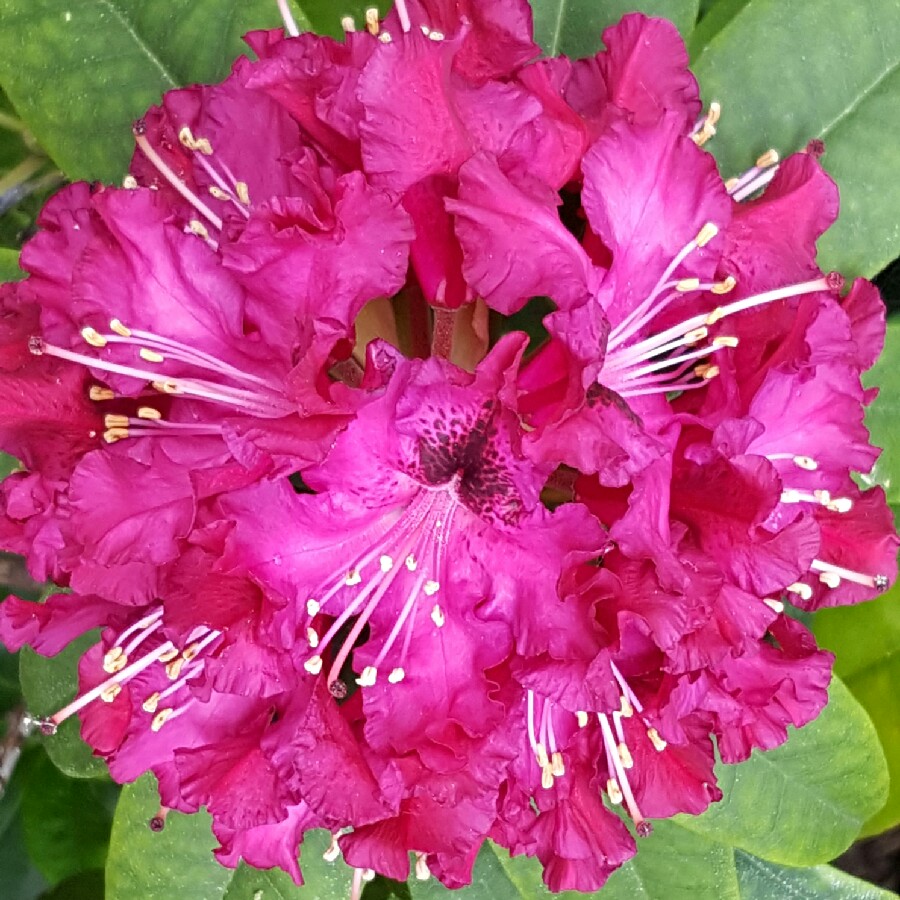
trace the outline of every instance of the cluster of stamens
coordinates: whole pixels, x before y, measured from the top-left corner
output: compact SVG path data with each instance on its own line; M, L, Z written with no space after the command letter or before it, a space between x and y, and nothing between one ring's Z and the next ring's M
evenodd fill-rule
M36 336L30 339L29 348L33 354L53 356L91 369L129 377L148 384L159 394L184 397L211 402L260 418L278 418L294 412L294 408L274 381L243 371L206 352L152 332L129 328L116 318L109 323L109 333L102 333L91 327L82 328L81 335L86 344L99 350L112 346L127 346L137 349L138 360L134 364L114 362L107 357L89 355L53 345ZM199 435L220 433L220 426L208 423L164 421L162 414L154 405L144 403L139 406L135 416L112 414L106 416L104 438L109 443L128 437L160 435ZM152 368L168 361L196 368L200 377L171 376ZM90 387L90 398L96 402L107 402L117 398L113 390L101 384Z
M156 665L162 666L171 684L161 691L156 691L147 696L141 704L143 711L152 716L149 722L150 731L158 732L166 722L183 715L192 706L192 697L187 697L180 705L174 702L176 696L188 682L199 675L205 664L204 654L222 636L220 631L200 625L191 631L183 648L179 649L171 640L165 640L150 650L134 658L140 647L163 627L163 609L157 608L123 631L112 648L104 656L101 667L110 677L78 697L71 703L40 723L41 730L46 734L53 734L61 723L95 700L112 703L125 686L137 676Z
M436 489L423 488L389 526L383 535L364 552L356 557L348 568L332 575L323 582L316 596L307 598L306 609L310 622L306 632L307 643L315 652L303 665L310 674L320 674L324 664L322 651L331 644L345 625L355 616L356 620L334 655L326 682L332 690L340 690L339 674L362 632L387 594L396 588L404 599L391 629L374 662L364 668L356 680L361 687L375 685L380 668L402 634L402 640L397 662L388 675L389 683L396 684L404 679L406 672L404 666L411 644L418 606L423 600L431 604L430 617L437 629L445 624L444 611L434 599L440 591L440 576L457 503L451 487ZM321 636L313 621L341 596L345 597L349 588L357 591Z
M606 794L613 805L625 805L639 835L648 836L653 828L642 814L633 793L627 772L634 768L634 759L626 741L622 719L630 719L637 713L644 725L647 738L657 752L663 752L668 744L643 715L643 706L617 667L612 663L612 671L620 690L620 708L610 713L591 713L581 711L576 714L579 728L585 728L594 717L600 728L607 770ZM541 787L548 790L553 787L555 779L563 777L566 771L563 754L559 748L553 721L556 709L552 701L540 698L529 690L527 694L527 725L529 742L537 764L541 771Z

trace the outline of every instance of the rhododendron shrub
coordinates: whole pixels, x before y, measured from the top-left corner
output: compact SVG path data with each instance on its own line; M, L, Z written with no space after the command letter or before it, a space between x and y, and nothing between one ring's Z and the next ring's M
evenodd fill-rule
M715 103L704 113L683 45L672 24L633 13L603 34L605 49L590 59L539 58L525 1L446 4L414 0L341 39L257 31L223 83L172 90L134 126L136 149L124 187L75 183L49 201L20 260L28 278L2 289L0 437L23 468L3 482L2 546L25 556L33 576L65 588L38 605L12 596L0 606L0 639L51 656L92 628L101 636L80 661L78 696L40 724L47 735L78 714L83 737L120 783L153 772L164 812L209 809L221 864L281 868L302 884L298 850L310 828L332 832L330 855L362 873L437 879L451 889L469 884L477 851L488 838L515 854L537 857L550 890L597 891L662 818L701 813L722 797L713 766L778 746L825 707L832 663L795 612L868 600L895 580L897 541L882 489L858 486L877 458L862 417L874 394L859 383L883 343L884 309L873 285L818 268L815 243L838 214L837 188L821 167L819 142L781 161L770 152L741 176L724 181L706 147L720 114ZM549 300L542 337L530 340L505 319Z

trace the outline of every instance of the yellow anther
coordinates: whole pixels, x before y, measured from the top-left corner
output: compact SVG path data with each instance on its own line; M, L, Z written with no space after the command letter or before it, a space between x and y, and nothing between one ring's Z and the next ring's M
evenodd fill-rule
M223 201L231 201L231 195L214 184L208 187L209 193L216 199Z
M666 741L660 736L656 728L650 727L647 731L647 735L652 744L657 752L661 752L665 750L667 745Z
M718 234L719 230L715 224L708 222L701 229L695 238L695 242L698 247L704 247Z
M92 327L88 326L81 329L81 337L90 345L99 348L105 347L107 344L107 339L105 338Z
M105 401L115 399L115 394L111 389L97 385L92 385L89 391L89 396L92 401Z
M684 335L684 342L689 345L695 344L705 339L708 335L708 328L702 327L689 332Z
M160 420L162 417L162 413L154 407L142 406L137 410L137 416L142 419L149 420Z
M142 709L148 713L155 713L157 709L160 696L160 692L153 692L142 702Z
M250 198L248 185L242 181L236 181L234 187L239 200L246 205L250 205Z
M628 698L624 694L620 696L621 705L620 710L623 717L630 718L633 714L634 710Z
M720 370L718 366L707 364L702 364L694 367L694 372L696 375L704 380L710 380L718 375Z
M316 655L312 657L304 663L304 669L309 673L313 675L317 675L321 672L323 663L321 656Z
M313 617L317 615L321 607L318 601L312 598L309 598L306 603L306 609L309 616Z
M428 33L428 38L433 41L438 42L444 40L445 36L441 31L433 30Z
M155 715L151 723L151 730L154 732L158 732L170 717L174 711L172 708L164 708Z
M104 416L104 424L107 429L116 429L127 428L129 421L128 417L126 416L114 414L108 414Z
M196 142L190 128L186 124L178 131L178 136L180 143L188 149L192 150L196 149Z
M554 777L551 767L549 765L542 767L541 782L542 789L548 790L553 787Z
M584 711L577 711L576 716L579 728L583 728L587 726L589 719L588 713Z
M189 662L196 658L200 651L199 644L193 643L184 649L182 655L184 660Z
M110 703L114 701L121 691L121 685L117 683L114 683L103 690L100 695L101 700L105 702Z
M623 796L617 781L613 778L610 778L607 783L607 793L612 804L615 805L620 805L623 801Z
M818 469L818 463L813 458L806 456L794 456L792 460L797 467L808 471L814 471Z
M379 564L382 572L386 573L390 571L394 565L394 561L392 557L385 554L380 557Z
M128 438L130 436L128 428L112 428L106 430L103 435L103 440L107 443L115 443L120 440Z
M148 348L142 347L139 352L140 357L146 361L154 363L162 363L165 359L164 355Z
M365 687L373 686L376 682L377 678L377 669L373 666L366 666L356 681L360 686Z
M405 670L401 667L395 667L388 676L389 683L396 684L404 680L405 676Z
M777 614L781 614L784 610L784 603L774 598L765 598L763 602L774 612Z
M823 572L819 574L819 581L831 589L837 588L841 582L840 576L834 572Z
M549 758L544 745L540 742L535 745L534 750L538 765L543 768L549 766Z
M445 620L443 613L439 605L435 604L431 612L431 618L436 627L440 628L444 626Z
M802 600L807 601L811 599L813 594L812 588L810 586L800 582L796 582L787 587L787 591L798 594Z
M429 33L430 30L428 26L424 24L420 24L420 30L422 31L423 35L427 37Z
M379 10L373 6L365 10L365 14L366 30L375 37L379 34L380 28Z
M709 106L709 109L705 120L711 125L715 125L720 120L721 114L721 104L716 101L712 101Z
M155 381L151 382L152 387L159 392L172 395L182 393L181 389L174 380L166 380L164 381Z
M124 657L123 649L119 646L115 646L108 651L104 656L103 663L103 670L111 674L123 669L127 661Z
M117 317L110 320L110 329L117 334L124 337L131 337L132 333Z
M209 156L213 154L213 148L208 138L200 138L196 140L196 145L195 149L204 155Z
M124 177L122 184L123 188L129 190L133 190L139 187L138 183L135 177L129 174Z
M360 573L356 568L348 572L344 579L345 586L353 586L360 583L363 580Z
M719 336L713 339L712 344L714 348L724 348L722 347L734 348L738 346L740 340L735 336Z
M711 292L718 295L726 294L733 290L737 283L736 279L732 276L728 275L723 281L714 284L711 288Z
M172 661L165 665L165 670L168 678L173 681L178 679L184 666L187 661L183 656Z
M736 177L732 177L725 181L724 186L728 192L732 191L737 185L740 180Z
M676 284L676 290L683 293L688 292L695 291L699 288L700 284L699 278L688 278L680 280Z
M192 219L189 224L190 229L192 233L204 239L209 239L209 232L203 223L196 219Z
M705 325L710 326L718 322L724 316L724 312L721 307L717 307L705 318Z
M342 29L345 33L354 33L356 30L354 18L348 15L341 18L340 22Z
M391 43L392 39L391 35L388 32L384 31L379 33L378 38L379 41L385 44Z
M440 587L439 582L432 580L430 580L425 582L423 586L423 591L426 596L432 596L437 593Z
M769 149L756 160L756 166L760 168L768 168L778 163L780 158L778 152L774 149Z
M565 775L565 766L562 755L559 751L552 753L550 764L551 762L551 768L552 774L556 777L561 777Z
M839 497L826 504L827 509L833 512L842 513L847 513L853 508L853 502L851 498L843 497Z
M307 641L309 646L314 649L318 646L319 642L319 636L315 629L311 627L307 627Z
M633 768L634 762L628 747L624 742L620 742L617 746L617 752L622 765L625 769L629 769Z
M164 652L159 658L159 662L164 663L169 663L178 656L179 652L177 648L173 647Z

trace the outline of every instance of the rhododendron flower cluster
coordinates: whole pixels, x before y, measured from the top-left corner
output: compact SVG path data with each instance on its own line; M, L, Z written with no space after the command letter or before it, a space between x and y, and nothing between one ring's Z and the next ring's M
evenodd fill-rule
M882 490L857 486L876 460L862 416L873 395L859 381L881 349L885 317L876 289L818 269L814 243L837 216L837 189L819 164L819 142L781 161L773 151L727 181L704 145L715 134L719 107L702 108L683 45L671 23L631 14L602 35L606 49L589 59L539 58L527 2L409 1L338 40L282 30L248 34L255 59L239 58L225 82L171 91L134 126L136 150L123 187L73 183L48 203L20 260L29 277L2 289L0 437L23 466L2 484L1 546L24 555L34 576L66 588L39 605L11 597L0 606L2 642L52 655L90 628L102 635L81 660L79 695L41 725L47 734L77 713L84 737L120 783L153 772L164 812L210 810L221 863L283 868L302 884L298 850L308 829L331 830L329 856L353 866L356 894L366 871L466 885L485 839L540 860L550 889L598 890L660 817L700 813L718 799L714 749L729 764L779 744L824 708L832 661L792 612L870 599L895 579L897 542ZM531 340L507 319L522 311L545 330Z

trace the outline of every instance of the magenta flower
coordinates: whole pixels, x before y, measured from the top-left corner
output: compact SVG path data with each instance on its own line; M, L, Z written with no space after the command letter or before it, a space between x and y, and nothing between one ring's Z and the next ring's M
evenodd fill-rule
M37 605L12 597L0 605L0 640L51 655L94 627L102 636L80 661L78 696L42 723L47 734L72 715L118 782L154 772L165 811L209 809L222 864L281 868L302 884L298 850L308 829L327 828L334 836L326 858L350 864L357 897L364 871L465 885L485 839L540 860L550 889L598 891L661 817L701 813L717 799L713 745L727 763L778 745L825 706L832 660L786 609L859 602L895 579L897 542L882 490L855 486L877 459L862 418L872 394L859 381L883 342L884 312L874 287L819 271L814 244L836 215L837 192L817 161L818 144L781 162L773 152L727 183L703 146L715 131L718 106L705 115L675 27L634 14L604 33L605 50L590 60L538 59L525 0L449 3L412 0L342 40L259 31L248 38L258 60L240 59L222 84L172 91L134 127L137 148L123 189L74 184L49 202L21 259L28 279L2 289L0 442L24 467L2 485L1 544L25 555L34 574L68 589ZM527 357L523 333L492 339L489 323L523 310L535 296L551 299L546 341Z

